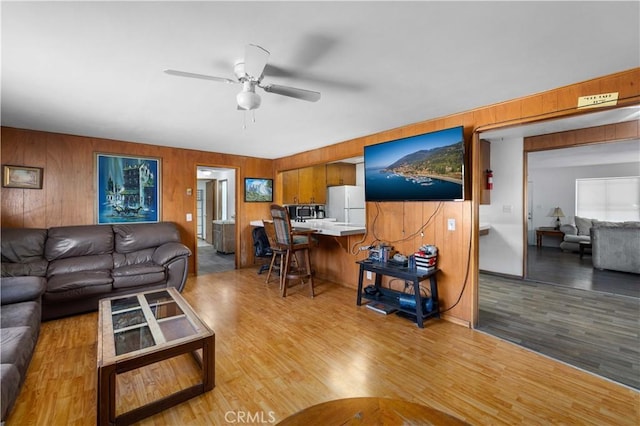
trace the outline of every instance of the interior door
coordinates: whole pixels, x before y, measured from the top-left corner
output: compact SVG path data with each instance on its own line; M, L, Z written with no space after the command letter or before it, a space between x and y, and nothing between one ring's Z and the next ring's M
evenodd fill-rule
M228 190L228 181L226 179L218 181L217 195L218 193L217 199L218 201L216 207L216 220L228 220L228 208L227 204Z
M206 182L206 203L205 216L203 222L205 225L206 240L209 244L213 244L213 226L212 221L216 220L217 190L217 181L216 179Z
M527 196L527 232L527 244L530 246L535 244L535 230L533 224L533 200L534 186L532 181L528 181L526 190L527 192L526 196Z
M196 209L197 231L197 237L204 240L204 226L203 228L204 220L204 199L203 190L199 189L196 192Z

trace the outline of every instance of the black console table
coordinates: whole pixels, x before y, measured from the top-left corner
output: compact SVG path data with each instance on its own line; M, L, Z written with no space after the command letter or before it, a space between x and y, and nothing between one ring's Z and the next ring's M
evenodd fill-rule
M378 301L399 311L416 317L417 327L424 328L423 321L431 317L440 318L437 284L437 279L436 277L438 270L428 271L401 266L388 263L366 260L355 262L360 265L359 274L357 296L357 306L362 305L362 298L374 301ZM382 276L384 275L412 282L413 286L415 301L415 309L410 309L400 306L399 297L403 293L394 290L381 287ZM366 270L375 273L375 285L380 293L378 296L371 296L363 292L363 276ZM429 312L424 312L422 298L420 291L420 282L429 279L432 302L432 310Z

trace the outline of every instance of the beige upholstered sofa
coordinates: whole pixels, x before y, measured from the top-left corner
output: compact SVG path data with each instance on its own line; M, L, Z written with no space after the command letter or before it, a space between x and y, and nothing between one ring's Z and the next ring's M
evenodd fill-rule
M640 222L608 222L594 221L591 230L592 258L594 268L605 269L640 274Z
M560 244L560 248L565 251L569 251L578 252L580 247L580 243L583 242L589 243L591 240L590 231L594 219L584 218L577 216L574 218L575 224L565 224L560 226L560 229L564 234L563 240Z

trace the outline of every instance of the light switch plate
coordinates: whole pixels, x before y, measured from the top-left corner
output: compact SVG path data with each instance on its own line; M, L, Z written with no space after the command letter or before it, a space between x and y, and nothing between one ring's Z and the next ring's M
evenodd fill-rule
M456 227L455 219L453 218L449 218L447 224L448 230L451 231L455 231Z
M187 222L191 222L193 219L192 220L192 215L191 213L187 213L186 216L186 220Z

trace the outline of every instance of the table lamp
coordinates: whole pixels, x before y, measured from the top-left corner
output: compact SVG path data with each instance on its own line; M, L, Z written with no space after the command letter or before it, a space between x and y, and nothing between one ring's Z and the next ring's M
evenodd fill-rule
M556 207L550 216L556 218L556 224L555 229L557 230L559 229L561 224L560 221L560 217L565 217L565 216L561 208L560 207Z

